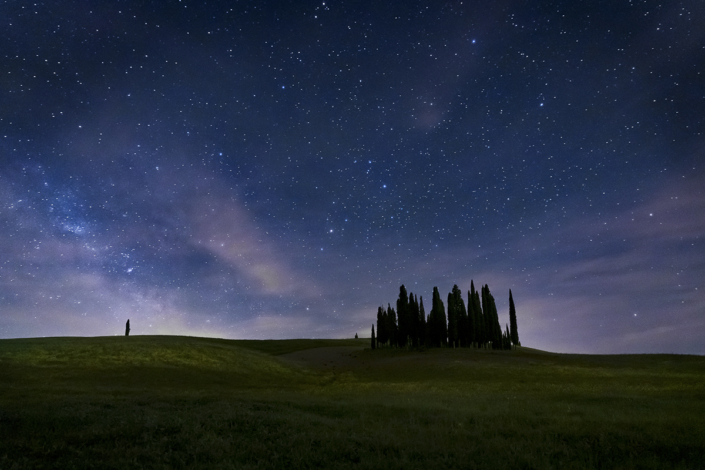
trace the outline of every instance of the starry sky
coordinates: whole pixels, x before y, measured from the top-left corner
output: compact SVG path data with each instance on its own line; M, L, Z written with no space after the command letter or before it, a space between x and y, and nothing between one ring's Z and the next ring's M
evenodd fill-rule
M133 334L172 334L231 338L368 337L378 306L396 302L400 284L423 298L428 311L434 285L444 297L456 283L463 290L488 283L503 323L508 322L508 291L513 290L522 345L553 351L591 353L663 352L705 354L705 4L700 0L498 1L130 1L96 2L60 0L45 2L3 1L0 15L0 337L121 335L129 317Z

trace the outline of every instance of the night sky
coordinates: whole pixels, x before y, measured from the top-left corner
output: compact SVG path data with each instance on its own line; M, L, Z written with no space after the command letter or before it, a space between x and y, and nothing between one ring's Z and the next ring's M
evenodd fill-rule
M699 0L665 2L630 0L529 2L521 1L138 1L93 2L61 0L35 3L8 0L0 10L0 337L122 335L128 317L135 335L170 334L232 338L368 337L379 305L394 304L401 284L423 298L428 314L434 285L444 298L456 283L464 291L487 283L496 300L502 326L508 322L508 292L513 291L522 345L553 351L599 353L652 352L705 353L705 3Z

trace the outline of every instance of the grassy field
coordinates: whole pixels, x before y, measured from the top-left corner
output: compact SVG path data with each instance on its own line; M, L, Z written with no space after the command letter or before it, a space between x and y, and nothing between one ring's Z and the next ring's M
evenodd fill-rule
M237 341L189 337L135 336L123 337L0 340L0 468L162 468L166 469L355 468L491 469L642 468L705 468L705 357L666 355L587 356L554 354L525 348L515 351L440 350L408 351L367 349L370 340Z

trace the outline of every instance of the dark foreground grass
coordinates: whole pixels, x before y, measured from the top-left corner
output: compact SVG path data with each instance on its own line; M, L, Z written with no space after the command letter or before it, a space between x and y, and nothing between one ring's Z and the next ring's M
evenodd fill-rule
M0 341L0 469L19 468L477 468L489 469L544 468L705 468L705 358L692 356L578 356L549 354L527 349L517 351L431 350L423 352L362 350L367 341L299 340L288 342L247 342L177 337L134 337L126 338L62 338ZM312 345L321 347L322 361L309 361L308 367L295 352ZM338 362L330 347L338 344L346 358Z

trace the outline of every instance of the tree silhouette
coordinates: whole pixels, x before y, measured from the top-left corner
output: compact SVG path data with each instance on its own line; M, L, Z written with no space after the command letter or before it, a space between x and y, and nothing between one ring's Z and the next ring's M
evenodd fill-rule
M471 302L473 306L473 321L475 329L475 341L478 348L483 347L487 344L485 323L479 292L475 290L474 283L471 279L471 289L470 293L472 298Z
M432 308L429 319L429 323L431 335L432 345L438 347L447 345L447 327L445 309L444 305L441 299L437 287L434 286L432 304Z
M469 344L470 346L477 347L478 345L476 317L474 307L474 285L472 291L468 291L467 316L467 333Z
M480 292L474 289L473 283L471 281L471 289L473 292L473 300L477 329L477 335L478 347L486 347L488 342L487 325L486 327L485 315L483 311L483 304L481 303Z
M511 349L511 339L509 329L509 325L505 324L506 327L504 332L502 334L502 349L508 350Z
M411 291L409 294L409 334L411 342L411 347L418 347L419 343L419 307L418 302Z
M419 303L419 328L418 326L419 344L421 346L427 346L428 344L427 323L425 311L423 303L423 298L421 295Z
M449 347L456 347L458 338L458 328L457 315L455 299L452 292L448 294L447 301L447 318L448 322L447 335L448 335L447 339Z
M409 308L408 295L405 286L401 284L400 288L399 297L397 300L397 304L398 332L397 345L400 347L405 347L407 343L409 335Z
M378 346L384 345L387 340L386 325L387 323L386 314L383 307L379 306L377 314L377 332L378 336L377 338Z
M488 285L487 284L482 288L483 300L483 309L488 335L488 341L490 341L493 349L502 349L502 331L499 324L496 306L494 298L490 292Z
M129 318L126 323L125 336L129 336L130 328L130 323Z
M375 333L374 324L372 325L371 334L371 349L373 349L373 351L376 347L376 342Z
M388 302L387 316L388 340L390 346L396 346L397 344L398 329L396 312Z
M458 339L460 347L468 347L470 346L468 326L468 317L464 300L460 289L457 289L454 293L456 304L456 308L458 320Z
M483 343L488 346L491 341L492 335L490 316L491 318L489 303L484 285L481 288L482 313L483 333Z
M451 347L470 347L500 349L509 349L519 344L516 328L516 315L511 289L510 293L510 325L506 325L505 332L501 329L495 300L487 284L477 291L472 280L468 294L467 309L460 289L456 284L448 295L448 308L447 313L437 287L433 288L432 309L426 316L422 295L420 299L411 292L407 293L405 286L401 284L395 310L389 302L386 310L380 306L377 312L376 349L386 344L390 347L442 347L447 345Z
M512 292L510 288L509 293L509 305L510 327L510 335L511 341L514 347L521 346L519 341L517 324L515 307L512 295Z
M448 317L449 331L449 341L452 336L454 347L468 346L467 336L468 338L467 315L464 301L462 297L462 293L458 286L454 284L452 291L449 295L449 305L448 309L449 313ZM451 325L451 317L450 313L451 309L451 302L452 306L454 319L453 334L450 333Z

